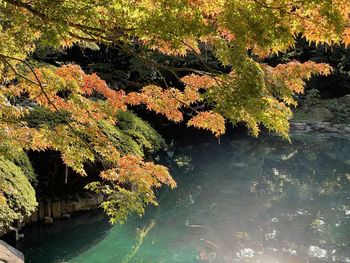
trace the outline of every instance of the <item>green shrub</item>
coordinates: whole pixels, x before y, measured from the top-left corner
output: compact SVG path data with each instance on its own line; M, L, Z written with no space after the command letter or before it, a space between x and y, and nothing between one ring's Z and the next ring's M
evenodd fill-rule
M145 152L154 152L161 149L161 148L165 147L165 142L159 133L155 130L145 121L138 117L130 111L122 111L124 112L119 112L117 117L118 121L116 126L103 122L100 123L100 127L103 131L113 143L116 148L124 155L129 154L134 154L140 156L144 156Z
M141 147L127 134L122 131L119 127L115 126L103 121L104 122L100 122L100 129L107 135L109 139L118 150L120 152L124 155L129 154L133 154L141 156L143 156L143 152Z
M126 134L133 138L143 149L149 152L153 152L165 147L166 143L159 133L154 129L152 127L149 123L143 120L136 115L130 111L120 111L117 116L118 120L117 126Z
M65 123L65 119L69 119L69 115L65 112L56 113L39 106L36 106L30 110L30 112L26 117L25 115L24 120L28 122L28 127L38 128L44 125L48 127L53 128L57 126L59 124Z
M306 110L310 109L310 107L316 104L320 101L321 96L320 95L320 91L316 89L312 89L305 92L304 100L302 102L302 107L306 109Z
M21 151L7 158L15 164L15 165L19 166L29 181L34 184L36 183L36 175L34 171L34 169L27 155L24 151Z
M15 220L23 221L24 216L29 216L35 209L37 205L36 201L35 192L27 177L26 176L19 166L17 166L11 161L6 159L2 156L0 156L0 234L5 232L11 225Z

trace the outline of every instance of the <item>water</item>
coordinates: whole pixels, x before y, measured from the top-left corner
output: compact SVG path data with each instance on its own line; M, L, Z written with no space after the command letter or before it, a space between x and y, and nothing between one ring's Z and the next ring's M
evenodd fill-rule
M293 136L292 144L270 136L257 139L245 137L223 139L220 145L215 140L203 142L200 138L182 141L178 143L164 155L160 156L160 161L167 164L178 183L177 189L173 191L165 189L159 192L160 207L150 207L142 219L132 218L123 226L110 226L100 213L82 216L48 227L31 227L26 230L26 238L19 247L24 253L28 262L50 263L55 262L103 263L130 262L257 262L265 263L332 262L350 262L350 139L313 136Z

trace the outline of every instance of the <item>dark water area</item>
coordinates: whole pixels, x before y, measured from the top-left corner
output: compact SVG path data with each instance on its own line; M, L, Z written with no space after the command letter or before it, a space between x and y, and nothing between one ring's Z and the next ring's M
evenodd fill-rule
M111 226L101 212L79 215L67 221L57 222L51 227L32 226L25 229L25 239L17 246L25 255L27 263L77 262L82 263L148 262L244 262L278 263L350 262L350 139L316 135L292 135L292 144L273 136L263 136L257 139L246 136L235 135L224 137L219 145L215 139L204 139L199 137L177 140L168 151L159 156L159 161L169 167L178 184L176 190L163 189L159 191L159 207L149 207L144 218L132 217L126 224Z

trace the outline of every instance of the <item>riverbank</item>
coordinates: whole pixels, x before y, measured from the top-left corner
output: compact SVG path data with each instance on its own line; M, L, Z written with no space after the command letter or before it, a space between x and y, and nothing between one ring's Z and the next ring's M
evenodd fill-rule
M69 219L71 215L80 212L93 210L98 208L103 201L104 198L102 194L85 193L83 194L78 194L71 198L59 199L50 199L46 198L38 201L38 206L36 211L29 216L24 218L23 222L17 222L10 232L6 233L6 236L11 236L13 231L16 240L23 238L23 235L18 233L25 226L35 223L41 223L47 225L53 224L55 220L62 220Z
M293 118L290 123L290 130L293 131L312 132L329 133L333 133L346 135L350 135L350 94L340 98L332 99L314 99L311 103L310 101L302 102L300 107L295 110Z
M339 134L350 135L350 125L348 124L340 124L329 122L322 122L314 121L308 120L310 121L291 121L290 124L290 130L293 131L313 132L330 133L335 133Z

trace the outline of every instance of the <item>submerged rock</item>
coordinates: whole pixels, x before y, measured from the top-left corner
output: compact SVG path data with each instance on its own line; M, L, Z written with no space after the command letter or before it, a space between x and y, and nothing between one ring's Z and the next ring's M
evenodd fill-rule
M290 125L290 129L293 130L306 130L307 128L307 124L303 122L291 122Z
M253 249L249 248L245 248L243 249L238 252L237 251L237 256L240 258L250 258L254 257L255 251Z
M1 240L0 241L0 263L24 263L24 254L19 251Z
M327 250L321 248L317 246L310 246L309 248L308 255L312 257L322 258L326 258L327 256Z

